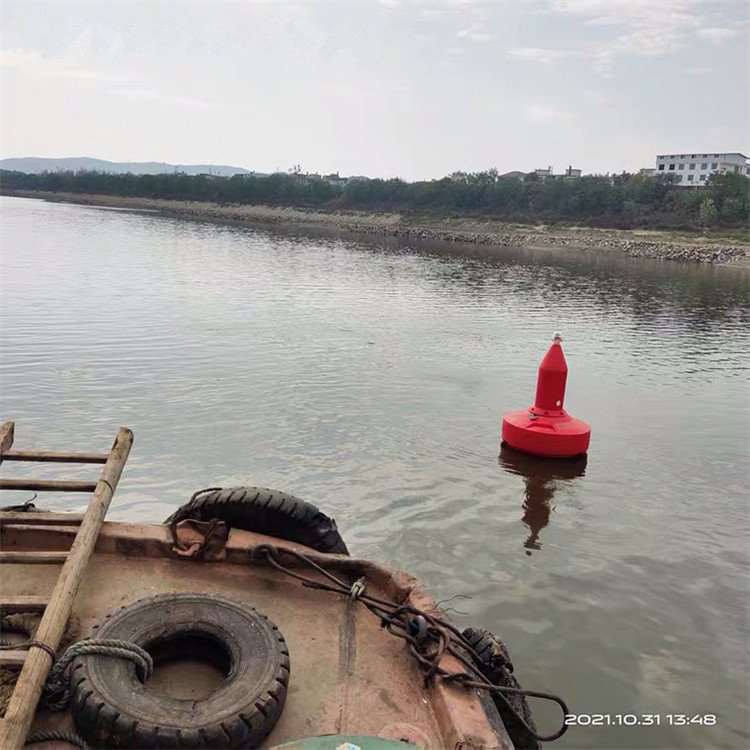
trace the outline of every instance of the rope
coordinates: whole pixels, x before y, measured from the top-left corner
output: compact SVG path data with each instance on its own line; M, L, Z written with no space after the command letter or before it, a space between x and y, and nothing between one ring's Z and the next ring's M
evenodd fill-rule
M73 732L51 730L49 731L39 731L28 736L24 745L29 745L43 742L54 741L59 741L66 742L84 750L90 750L82 738Z
M194 507L200 497L209 493L223 490L219 487L210 487L195 492L187 503L179 508L173 515L169 524L169 529L173 544L178 549L185 548L178 539L177 534L177 526L179 522L188 518L199 518L193 515ZM200 548L204 548L208 540L208 536L213 533L215 527L211 526L209 533Z
M381 620L381 625L391 634L405 640L411 653L425 674L425 683L429 685L434 678L491 692L503 701L512 715L533 738L541 742L554 740L564 734L568 727L564 722L554 734L541 736L530 726L509 701L509 696L535 697L557 703L564 715L570 714L564 700L554 694L495 685L483 675L479 667L481 659L461 632L451 623L430 613L408 605L398 605L370 594L358 586L347 584L301 553L287 548L278 548L266 543L256 546L256 550L275 569L301 582L303 586L348 596L360 602ZM321 581L294 571L278 562L280 553L288 555L304 565L313 569L330 582ZM439 665L445 653L453 655L468 671L452 673Z
M350 593L350 600L355 603L366 591L366 585L365 578L361 577L351 586Z
M55 660L55 654L48 645L33 641L41 619L41 614L37 612L27 612L29 613L0 614L0 634L4 631L22 633L29 637L23 642L17 642L6 640L0 640L0 651L11 650L20 650L31 648L34 644L44 650L50 655L53 664ZM5 713L19 675L20 670L12 668L0 667L0 717ZM79 620L75 614L71 614L62 637L60 645L61 649L68 645L76 638L79 627Z
M115 490L111 483L106 479L101 477L98 481L103 483L109 488L112 495L114 495Z
M94 655L120 658L132 661L141 680L147 679L153 671L153 661L151 656L141 647L129 641L110 639L86 639L71 645L53 667L49 675L39 704L53 711L63 711L70 701L70 678L66 671L75 657Z
M37 612L25 612L27 613L4 614L0 614L0 631L4 631L16 633L22 633L29 637L26 640L20 643L7 640L0 640L0 650L16 650L28 648L31 644L34 636L41 620L41 614Z
M50 658L52 664L54 664L56 657L55 651L47 644L41 641L35 640L31 640L27 643L29 648L35 647L40 649L46 652Z
M45 651L50 655L52 662L56 660L56 653L44 642L33 640L41 620L42 615L37 612L6 614L0 614L0 635L3 628L9 632L23 633L29 636L24 642L16 642L8 640L0 640L0 650L21 650L35 646ZM73 641L77 634L80 624L78 618L73 612L69 618L66 628L61 638L60 649Z
M33 501L37 498L37 493L33 493L35 494L31 498L20 505L12 505L8 506L0 507L0 512L23 512L36 511L38 510L35 505Z

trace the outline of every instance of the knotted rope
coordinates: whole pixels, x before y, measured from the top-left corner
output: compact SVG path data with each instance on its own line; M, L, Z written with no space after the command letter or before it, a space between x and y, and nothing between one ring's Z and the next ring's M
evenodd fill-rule
M153 660L149 653L136 644L128 641L112 639L86 639L73 644L66 650L64 654L54 665L49 675L40 700L40 705L54 711L63 711L70 701L70 676L67 670L75 657L94 655L121 658L134 662L139 679L144 680L150 676L153 670Z
M540 742L558 739L568 728L564 721L557 731L547 736L539 735L511 703L510 698L514 696L539 698L557 703L565 717L569 711L564 701L554 694L494 684L486 678L479 667L482 659L459 630L448 621L428 612L409 605L400 605L367 592L364 580L360 579L351 586L303 554L292 549L262 543L255 548L255 553L278 571L299 581L306 587L343 595L363 605L380 619L382 627L393 635L403 639L408 643L409 650L423 671L426 686L437 679L491 692L501 700L515 719L532 738ZM315 579L283 565L279 559L285 554L321 575L324 580ZM467 671L451 673L441 666L442 657L447 654L458 660Z
M25 746L38 743L54 741L59 741L66 742L83 750L91 750L85 742L80 736L73 732L52 730L48 731L39 731L28 736L25 742Z

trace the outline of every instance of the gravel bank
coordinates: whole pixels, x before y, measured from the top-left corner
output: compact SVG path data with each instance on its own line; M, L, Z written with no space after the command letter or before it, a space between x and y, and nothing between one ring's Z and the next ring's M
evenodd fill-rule
M235 221L259 224L313 227L424 241L458 242L490 246L561 247L585 251L612 251L643 258L732 265L750 267L750 244L743 245L703 240L700 236L676 239L666 232L614 230L519 225L471 218L418 219L394 213L387 214L350 211L325 211L257 205L223 205L211 203L113 196L32 191L3 191L4 194L83 204L157 211L166 215L222 221Z

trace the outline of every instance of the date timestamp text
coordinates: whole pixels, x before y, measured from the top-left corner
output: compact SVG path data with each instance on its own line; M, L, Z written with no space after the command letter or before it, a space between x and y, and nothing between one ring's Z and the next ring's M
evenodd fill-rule
M717 722L716 714L637 714L627 713L625 714L566 714L565 719L565 725L572 726L663 726L714 726Z

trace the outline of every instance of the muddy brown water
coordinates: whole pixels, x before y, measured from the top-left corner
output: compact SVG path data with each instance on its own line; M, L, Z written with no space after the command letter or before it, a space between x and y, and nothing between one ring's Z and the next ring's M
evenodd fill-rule
M111 510L112 520L160 521L202 486L254 484L275 487L311 500L336 517L352 553L403 567L425 580L444 605L458 623L489 627L508 643L522 685L559 692L582 719L553 748L739 748L748 746L748 384L750 296L746 271L632 259L606 254L416 245L179 221L147 213L2 198L1 416L16 419L19 448L106 450L119 424L133 427L137 440ZM501 412L530 404L538 361L554 329L562 330L570 371L566 406L594 426L589 460L561 467L499 453L498 435ZM37 504L53 509L81 508L82 496L39 496ZM74 479L92 467L42 467L42 475ZM541 707L537 722L551 728L557 715ZM21 476L29 467L4 464L3 476Z

